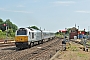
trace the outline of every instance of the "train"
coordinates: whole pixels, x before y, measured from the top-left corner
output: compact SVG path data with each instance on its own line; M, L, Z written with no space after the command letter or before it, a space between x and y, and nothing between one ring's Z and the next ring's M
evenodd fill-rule
M35 42L38 42L38 44L43 43L44 40L46 39L50 40L48 39L52 39L55 38L55 33L51 31L39 30L38 30L31 28L20 28L16 30L15 35L15 46L19 49L27 48L30 47L28 48L32 47L32 44L33 46Z

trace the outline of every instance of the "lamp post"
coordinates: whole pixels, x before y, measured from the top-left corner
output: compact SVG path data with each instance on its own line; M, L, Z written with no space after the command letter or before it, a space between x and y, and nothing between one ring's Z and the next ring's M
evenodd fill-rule
M78 40L79 38L79 32L78 34ZM78 32L79 30L79 25L78 27Z

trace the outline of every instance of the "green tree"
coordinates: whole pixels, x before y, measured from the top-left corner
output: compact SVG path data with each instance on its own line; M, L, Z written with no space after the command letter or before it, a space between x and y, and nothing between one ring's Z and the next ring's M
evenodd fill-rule
M68 28L67 31L69 34L71 32L71 28Z
M2 18L1 20L0 18L0 24L4 23L3 22Z
M19 28L14 24L12 24L13 33L14 32Z
M8 35L7 33L8 37L15 37L15 31L16 31L18 27L10 21L10 19L5 20L7 21L3 21L1 18L0 21L0 38L5 38L6 36L6 25L8 29L7 31Z
M32 28L37 30L41 30L39 28L35 26L32 26L27 28Z
M8 19L4 22L7 24L8 28L8 29L12 29L14 33L16 31L18 27L9 20L11 19Z
M3 28L3 24L4 22L1 18L0 21L0 28L2 31Z
M0 20L0 28L3 32L4 31L6 30L6 26L7 25L8 30L9 29L13 29L13 33L14 32L16 31L18 27L10 21L10 19L5 20L7 21L3 21L1 18ZM5 26L4 25L4 24L7 24Z
M10 29L11 29L13 24L12 23L10 20L11 19L8 19L4 22L7 24L9 30Z

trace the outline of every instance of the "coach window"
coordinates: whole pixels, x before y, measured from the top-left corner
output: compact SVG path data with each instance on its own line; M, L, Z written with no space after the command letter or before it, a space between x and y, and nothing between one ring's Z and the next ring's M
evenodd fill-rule
M32 40L34 37L34 33L32 33Z

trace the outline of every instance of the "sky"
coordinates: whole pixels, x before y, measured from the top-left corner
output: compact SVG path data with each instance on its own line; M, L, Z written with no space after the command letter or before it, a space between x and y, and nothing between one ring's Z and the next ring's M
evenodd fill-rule
M10 19L10 21L17 25L19 27L35 26L39 27L40 29L40 26L42 30L49 30L53 31L64 30L66 28L70 28L75 26L75 23L77 28L78 28L78 25L80 30L87 29L85 30L90 30L90 21L89 23L90 19L90 0L0 0L0 18L4 20L5 21L6 19Z

